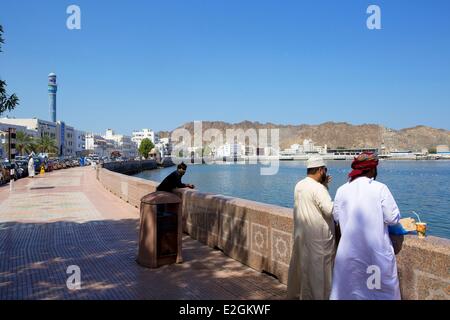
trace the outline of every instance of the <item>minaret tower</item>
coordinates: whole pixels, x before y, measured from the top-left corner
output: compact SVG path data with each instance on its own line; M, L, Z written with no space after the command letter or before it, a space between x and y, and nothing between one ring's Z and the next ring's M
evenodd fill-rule
M57 91L56 74L51 72L48 76L48 85L49 103L49 107L50 111L51 119L52 122L56 122L56 95Z

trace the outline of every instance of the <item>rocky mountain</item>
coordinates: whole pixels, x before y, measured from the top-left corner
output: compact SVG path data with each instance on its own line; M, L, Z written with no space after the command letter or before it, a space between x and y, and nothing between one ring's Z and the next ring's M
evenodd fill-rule
M280 133L280 145L281 149L287 148L291 145L297 143L302 144L304 139L311 139L317 145L323 145L327 144L328 148L337 148L341 147L350 148L360 148L369 147L380 148L383 142L387 150L407 150L420 151L425 148L429 149L441 144L450 145L450 131L424 126L419 126L398 130L391 129L380 125L374 124L353 125L345 122L328 122L317 125L279 125L271 123L263 123L247 121L233 124L219 121L202 121L202 127L203 131L213 128L221 131L225 137L226 129L241 129L245 131L249 129L269 129L278 128ZM194 128L194 122L188 122L178 128L186 128L193 136ZM167 132L161 132L162 136L167 136L171 133Z

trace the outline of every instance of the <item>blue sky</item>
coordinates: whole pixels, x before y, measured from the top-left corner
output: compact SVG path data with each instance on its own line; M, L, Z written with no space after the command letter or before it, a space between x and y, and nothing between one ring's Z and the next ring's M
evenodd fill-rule
M9 116L49 118L47 76L51 71L58 74L58 119L83 130L102 132L108 127L123 133L147 127L157 130L173 129L185 122L196 120L221 120L231 122L247 120L285 124L316 124L328 121L346 121L354 124L377 123L398 129L423 124L450 130L450 0L420 1L368 1L206 0L112 1L48 0L32 1L2 0L0 6L0 24L4 26L6 42L0 55L0 78L7 80L9 92L17 92L22 104ZM372 3L381 7L382 30L368 30L366 26L366 9ZM71 3L81 7L81 30L66 29L67 8Z

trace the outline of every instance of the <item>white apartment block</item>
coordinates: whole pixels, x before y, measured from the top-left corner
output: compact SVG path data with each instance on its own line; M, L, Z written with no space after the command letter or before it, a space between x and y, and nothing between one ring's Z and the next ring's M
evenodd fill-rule
M312 140L310 139L305 139L302 144L294 144L290 146L290 148L283 150L282 153L284 155L302 155L310 153L318 153L323 155L327 154L328 150L328 149L327 145L321 146L316 146Z
M108 141L114 142L113 143L115 150L113 151L119 151L122 155L124 157L131 157L131 158L135 157L137 153L137 149L133 142L132 141L130 136L123 135L119 134L115 134L115 132L111 129L107 129L106 134L102 137Z
M78 130L75 130L75 152L77 156L81 156L82 154L86 149L86 132Z
M238 157L244 154L245 152L245 146L241 144L230 144L228 143L221 146L219 146L215 152L216 157Z
M109 157L112 151L114 151L114 146L113 142L107 140L103 137L100 135L92 133L87 133L86 136L85 140L86 144L86 150L101 157Z
M76 143L75 139L74 128L65 124L66 123L60 121L56 122L52 122L35 118L27 119L1 118L0 121L3 125L8 125L21 127L25 127L27 131L26 133L36 138L48 136L56 141L56 145L58 148L58 155L65 156L75 156L75 147Z
M152 143L156 145L159 142L156 135L155 134L151 129L143 129L139 131L133 131L131 141L136 144L137 148L139 148L141 143L143 139L148 138Z
M172 145L170 139L171 138L161 138L159 139L156 135L156 138L158 142L156 143L155 144L155 148L160 152L161 156L161 158L164 158L166 156L170 156L172 152Z
M65 156L75 156L76 147L76 143L75 130L74 128L65 124L64 122L58 121L57 124L57 144L59 147L59 154Z

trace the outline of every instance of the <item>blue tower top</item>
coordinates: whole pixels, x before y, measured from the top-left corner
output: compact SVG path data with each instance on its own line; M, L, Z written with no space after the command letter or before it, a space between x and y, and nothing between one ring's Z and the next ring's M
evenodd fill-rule
M57 90L56 75L55 73L50 73L48 76L48 89L49 93L55 93L56 95Z

